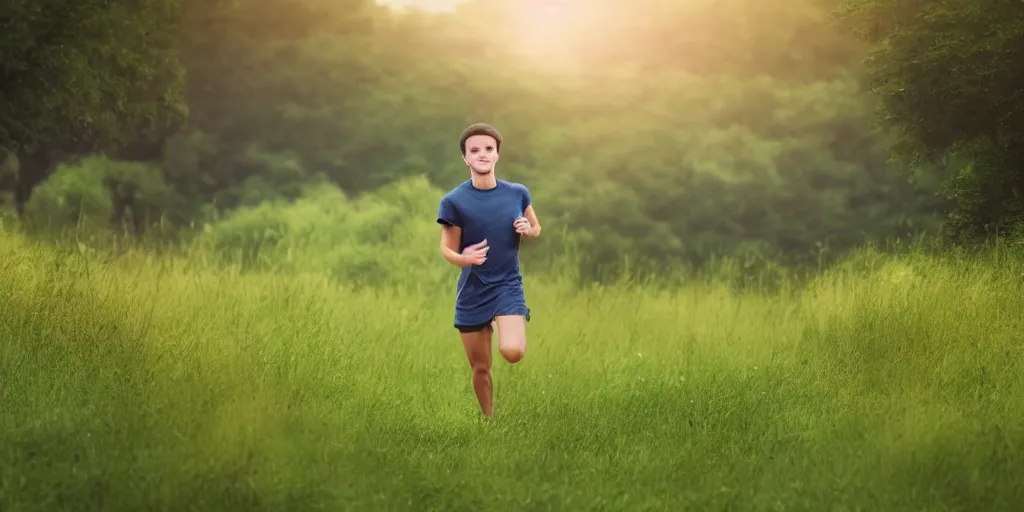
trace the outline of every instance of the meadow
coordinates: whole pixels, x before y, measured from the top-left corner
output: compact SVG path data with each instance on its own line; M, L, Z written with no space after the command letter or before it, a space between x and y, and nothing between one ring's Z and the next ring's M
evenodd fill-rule
M579 289L565 279L528 270L527 293L533 313L525 359L516 366L494 361L496 419L484 422L474 401L466 359L451 323L452 288L422 285L358 287L316 271L247 270L192 252L171 255L136 249L113 252L80 245L37 242L8 227L0 231L0 510L52 510L1009 510L1024 500L1024 386L1019 370L1024 350L1024 261L1014 248L1000 247L972 257L862 249L806 282L769 290L738 289L712 276L666 291L622 283ZM438 255L436 270L455 277Z
M968 1L811 0L467 1L454 13L395 11L378 1L192 0L53 2L11 0L0 41L0 353L0 511L287 510L1012 510L1024 503L1024 249L1024 173L1024 78L1017 57L1024 40L1024 2L981 8ZM472 389L469 365L451 321L457 271L438 254L437 200L469 176L456 142L466 125L493 122L503 135L497 178L527 184L545 231L522 251L531 322L526 358L518 365L494 362L496 419L482 419Z

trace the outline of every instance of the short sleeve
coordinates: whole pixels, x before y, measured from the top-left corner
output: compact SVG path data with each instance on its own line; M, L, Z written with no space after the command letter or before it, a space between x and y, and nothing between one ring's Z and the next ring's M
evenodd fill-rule
M437 216L437 220L438 224L461 227L462 225L462 220L457 209L456 208L452 199L448 194L441 199Z
M520 185L520 189L522 194L521 202L521 208L524 212L532 203L532 198L529 189L524 185Z

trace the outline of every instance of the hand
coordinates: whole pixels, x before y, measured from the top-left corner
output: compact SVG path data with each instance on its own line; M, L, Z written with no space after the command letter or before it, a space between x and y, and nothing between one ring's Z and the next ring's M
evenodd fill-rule
M529 236L532 231L532 226L529 221L529 220L524 217L519 217L515 220L513 225L517 234L522 235Z
M462 251L461 255L463 259L467 264L478 265L482 265L486 260L486 255L489 250L486 239L478 243L468 246Z

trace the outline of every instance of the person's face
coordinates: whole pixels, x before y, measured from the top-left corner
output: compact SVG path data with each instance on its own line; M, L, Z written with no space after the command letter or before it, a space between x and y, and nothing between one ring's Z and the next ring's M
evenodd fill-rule
M465 145L466 151L464 160L474 174L486 175L492 172L499 158L496 140L490 136L486 135L474 135L467 139Z

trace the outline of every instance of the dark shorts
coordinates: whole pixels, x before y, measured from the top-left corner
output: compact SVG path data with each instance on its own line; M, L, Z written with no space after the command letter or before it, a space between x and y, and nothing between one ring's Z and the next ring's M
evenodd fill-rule
M467 333L478 332L490 327L494 319L492 319L484 323L480 324L466 325L462 325L456 324L455 327L462 333ZM525 315L525 321L528 322L530 321L530 313L528 307ZM500 316L506 316L504 315L497 315Z

